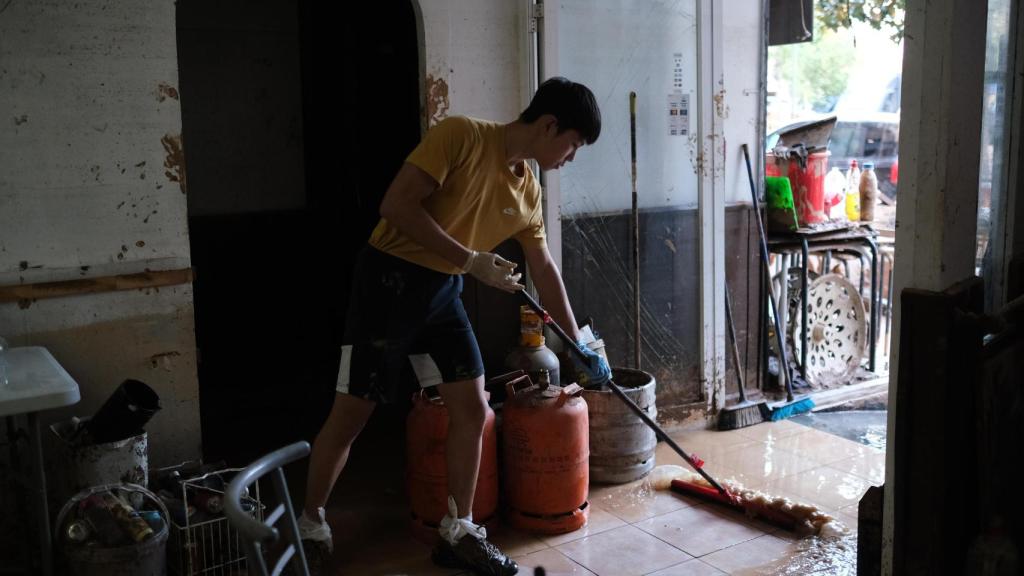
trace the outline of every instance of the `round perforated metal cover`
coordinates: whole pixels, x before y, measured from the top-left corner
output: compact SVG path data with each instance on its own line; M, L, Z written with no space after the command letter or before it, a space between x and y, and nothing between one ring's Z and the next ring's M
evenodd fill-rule
M788 306L786 313L786 325L784 329L787 336L787 351L792 362L794 351L793 345L790 339L793 332L794 323L800 323L800 310L799 305L801 297L801 280L799 267L790 267L788 272L787 294ZM778 356L778 345L773 322L768 321L768 341L769 349L772 355ZM780 271L773 276L772 281L773 292L776 298L782 297L781 282L782 275ZM808 289L815 278L819 278L818 272L808 271Z
M828 274L811 281L808 288L808 326L806 379L814 386L826 386L849 383L863 358L867 337L867 326L863 301L855 286L840 275ZM794 361L799 365L801 361L802 339L801 322L792 323L792 343L794 350Z

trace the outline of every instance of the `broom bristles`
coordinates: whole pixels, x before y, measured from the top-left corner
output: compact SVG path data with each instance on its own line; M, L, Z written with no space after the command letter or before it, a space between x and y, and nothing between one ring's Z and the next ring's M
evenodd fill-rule
M811 411L815 406L813 400L806 396L805 398L783 405L776 407L771 410L770 421L777 421Z
M770 410L765 402L757 403L747 401L723 408L720 412L718 420L718 428L720 431L731 430L754 425L764 422L766 415Z

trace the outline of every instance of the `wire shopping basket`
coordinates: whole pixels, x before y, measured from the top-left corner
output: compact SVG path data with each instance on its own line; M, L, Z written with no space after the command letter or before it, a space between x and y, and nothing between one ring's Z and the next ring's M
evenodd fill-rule
M167 555L169 573L176 576L241 576L248 573L245 550L242 539L223 513L224 490L231 478L243 468L225 468L208 472L191 461L179 465L154 471L162 486L158 493L167 507L170 515ZM243 505L255 519L262 521L264 511L258 482L249 493L243 497Z

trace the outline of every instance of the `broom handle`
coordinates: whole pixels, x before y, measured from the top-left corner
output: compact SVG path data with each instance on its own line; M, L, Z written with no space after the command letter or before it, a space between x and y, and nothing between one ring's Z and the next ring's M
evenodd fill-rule
M731 303L731 299L727 283L726 282L725 293L725 309L729 332L729 336L732 343L732 349L739 387L740 402L747 402L747 398L745 392L745 382L744 375L742 370L733 320Z
M686 453L646 412L630 399L620 387L609 379L608 385L614 394L622 401L649 427L654 431L657 437L664 441L713 487L726 497L730 497L729 493L702 469L703 462L699 462ZM582 360L586 361L587 357L573 340L550 316L531 295L524 290L519 291L529 305L563 342L566 346Z
M766 233L764 228L759 210L756 187L751 165L747 144L743 143L741 147L744 155L752 197L752 207L757 220L763 269L766 279L767 287L771 301L772 314L778 342L781 364L780 370L784 371L786 384L787 402L793 402L794 398L792 391L791 374L789 370L788 354L778 308L782 303L776 301L769 268L769 258ZM782 281L786 283L785 271Z
M637 181L637 151L636 128L637 97L635 92L629 93L630 120L631 172L632 194L632 210L631 214L632 240L633 292L634 338L634 366L637 370L641 370L640 290L639 227Z

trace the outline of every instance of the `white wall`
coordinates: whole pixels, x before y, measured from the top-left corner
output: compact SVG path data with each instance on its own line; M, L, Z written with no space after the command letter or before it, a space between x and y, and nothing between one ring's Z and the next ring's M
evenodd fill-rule
M764 39L761 33L763 25L762 0L729 0L728 5L729 9L723 21L724 32L723 45L723 66L724 88L721 92L725 154L724 178L726 202L741 202L750 203L750 185L741 149L741 144L746 143L750 151L752 168L757 175L763 143L762 128L759 124L759 111L763 105L762 84L760 62L764 54Z
M641 209L663 207L696 207L697 203L697 47L696 0L662 0L639 3L625 0L564 0L558 3L557 26L554 31L558 49L557 69L551 72L585 84L594 92L602 112L602 135L595 144L580 151L573 163L563 167L559 175L563 217L584 213L612 212L630 209L632 202L629 93L637 92L637 174L638 204ZM669 94L677 90L689 98L689 135L669 134ZM680 55L679 86L675 86L676 54Z
M697 123L697 55L696 0L664 0L646 2L566 0L558 3L558 73L590 85L602 109L604 127L600 140L561 171L562 214L629 210L631 201L628 93L632 90L638 93L637 129L638 197L639 208L678 207L694 208L697 204L698 161L695 148ZM753 152L761 148L758 112L761 105L760 59L763 51L761 0L733 0L724 19L723 62L724 87L715 90L714 111L721 118L726 162L724 169L726 202L749 202L749 186L739 144L746 142ZM690 96L690 137L671 136L668 131L668 94L676 89L673 83L675 53L682 53L682 92Z
M0 20L0 109L5 111L0 138L0 285L75 279L152 270L186 269L190 264L177 69L174 2L89 1L72 3L56 0L7 3ZM0 304L0 333L17 345L45 344L81 386L82 402L49 418L91 414L124 378L135 377L151 385L160 393L164 408L150 424L151 461L161 464L199 455L200 437L191 286L81 296L16 304Z
M514 120L521 111L521 100L519 27L521 23L518 2L507 0L417 0L423 22L425 71L426 115L431 125L438 120L450 115L465 115L502 122Z

